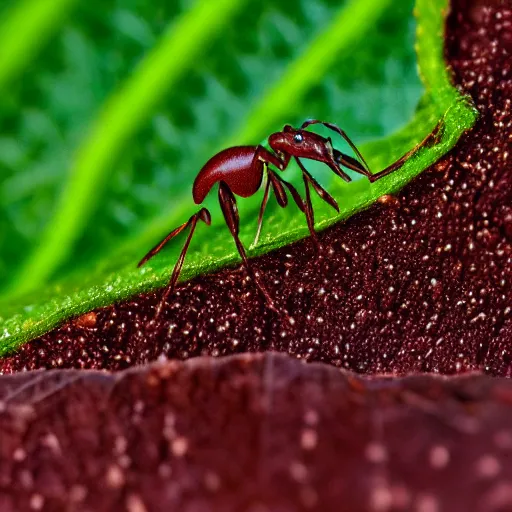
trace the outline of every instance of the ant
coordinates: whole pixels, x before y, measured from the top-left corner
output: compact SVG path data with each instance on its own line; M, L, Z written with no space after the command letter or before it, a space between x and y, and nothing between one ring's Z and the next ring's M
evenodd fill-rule
M316 120L306 120L298 130L286 124L282 131L271 134L267 140L272 152L260 145L254 146L240 146L227 148L214 155L202 168L194 181L192 193L195 204L201 204L214 185L218 183L218 197L222 212L247 272L254 281L271 309L280 313L269 293L254 272L250 264L244 247L239 237L239 217L235 195L245 198L253 195L259 190L266 173L266 182L258 220L258 226L253 246L257 243L261 231L263 219L271 188L280 207L285 208L288 203L287 189L298 208L305 214L308 227L317 251L321 249L314 228L314 216L311 199L310 187L327 203L339 213L339 208L336 201L315 179L306 169L300 159L304 158L324 163L337 175L346 182L350 182L351 178L340 166L345 167L368 178L371 183L395 171L414 152L415 148L389 167L375 174L371 173L367 164L360 152L344 131L334 124ZM159 252L168 242L189 226L190 230L169 282L156 309L155 319L158 317L167 298L174 290L190 243L198 222L202 221L208 225L212 224L209 210L203 207L186 222L172 231L159 243L145 255L138 265L140 267ZM315 133L305 130L309 125L320 124L337 133L347 142L358 158L358 160L333 148L331 137L325 138ZM270 164L281 172L286 169L293 156L301 171L305 188L305 200L303 200L294 186L280 177L278 173L270 168Z

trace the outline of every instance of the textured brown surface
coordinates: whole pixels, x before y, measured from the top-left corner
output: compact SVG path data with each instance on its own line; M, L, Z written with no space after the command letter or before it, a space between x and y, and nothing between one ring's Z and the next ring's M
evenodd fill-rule
M144 512L151 510L202 511L247 511L254 512L303 510L336 511L460 511L491 512L512 510L512 380L474 376L455 379L421 376L398 379L368 379L322 364L306 364L284 355L262 354L217 360L210 358L155 364L115 375L94 372L58 371L14 375L0 380L0 451L0 510L4 512L34 509Z
M448 374L476 369L495 375L510 375L512 356L512 153L512 56L511 3L497 0L493 9L483 7L481 1L470 7L459 1L448 25L447 55L462 90L472 95L482 115L475 128L461 140L453 152L419 177L399 195L399 205L381 203L320 235L325 254L319 261L309 238L254 261L277 304L285 306L295 321L294 326L268 310L242 268L227 269L215 275L201 277L184 285L171 300L156 333L144 330L158 297L142 296L123 304L99 310L94 320L72 322L26 345L14 356L0 361L0 370L7 373L22 369L70 367L119 369L156 359L161 353L176 359L208 354L216 356L248 351L280 350L307 360L317 360L365 373L428 371Z

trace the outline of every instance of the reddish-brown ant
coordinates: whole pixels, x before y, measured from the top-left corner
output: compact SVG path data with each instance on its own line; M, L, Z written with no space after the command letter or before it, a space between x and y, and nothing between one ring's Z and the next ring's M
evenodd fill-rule
M314 189L319 196L338 212L339 208L335 199L314 179L301 162L301 158L313 160L324 163L330 167L332 171L345 181L350 182L352 178L340 167L343 166L363 175L373 182L394 171L411 155L414 150L409 152L396 162L379 173L372 174L361 153L343 130L333 124L315 120L306 120L298 130L286 124L283 130L269 136L268 143L273 153L262 146L241 146L228 148L214 155L199 172L193 184L193 198L196 204L201 204L214 185L219 182L218 194L219 202L227 225L232 235L246 270L261 291L271 309L278 311L270 295L254 272L248 260L245 249L239 237L239 217L235 196L250 197L260 189L265 172L267 178L258 219L258 224L255 242L257 242L261 229L265 209L272 189L279 205L284 208L288 205L287 189L300 210L305 214L309 230L316 247L320 248L314 228L314 217L311 199L310 186ZM138 266L142 265L155 255L173 238L189 226L189 233L173 271L170 281L157 308L155 318L158 316L167 298L174 290L192 237L199 219L210 226L211 220L210 212L206 208L202 208L187 221L172 231L141 260ZM331 139L305 130L308 126L319 123L338 133L350 146L359 159L355 159L333 148ZM286 169L293 156L301 170L305 188L305 202L293 185L284 180L268 166L272 165L282 172Z

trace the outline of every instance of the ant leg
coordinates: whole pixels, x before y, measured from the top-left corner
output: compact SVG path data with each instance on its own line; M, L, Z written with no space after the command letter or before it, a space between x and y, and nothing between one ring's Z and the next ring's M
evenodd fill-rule
M436 131L439 127L441 123L439 123L434 131L429 134L425 139L401 157L395 162L384 169L374 174L371 174L368 178L370 182L374 182L381 178L390 174L395 171L399 168L402 167L405 162L415 154L419 151L418 150L425 146L429 143L430 139L436 137L437 133Z
M265 190L258 218L258 226L255 238L251 246L251 248L257 244L261 232L263 217L269 198L271 184L278 203L282 208L286 207L288 202L285 190L279 181L276 180L274 172L269 169L267 169Z
M270 309L279 314L280 312L275 305L269 293L257 277L250 264L245 250L239 236L239 216L235 198L232 192L226 183L222 181L219 184L219 190L218 195L221 208L227 225L232 235L247 272L254 281L265 299Z
M294 157L297 163L303 172L303 179L305 187L305 210L306 218L309 230L315 247L318 252L321 250L321 247L316 234L314 227L314 214L312 206L310 190L309 187L310 183L306 175L307 171L303 165L297 157Z
M306 217L309 229L313 239L314 243L319 251L321 247L318 241L314 227L314 214L311 199L310 189L309 186L311 185L320 197L339 213L339 207L336 201L313 177L307 170L298 157L294 157L303 174L303 180L305 185L306 199Z
M138 264L137 267L140 267L146 263L150 259L156 255L170 240L176 236L193 223L197 223L198 219L204 221L207 225L211 225L211 219L210 212L205 208L201 208L201 210L195 214L191 216L189 220L177 228L172 231L160 242L145 255Z
M305 204L300 195L294 186L290 183L281 178L278 174L270 170L269 169L270 178L276 182L284 185L288 189L299 209L303 212L305 212Z
M157 307L153 322L158 318L165 303L169 295L173 292L181 271L186 254L196 227L198 221L201 220L207 225L211 225L211 218L210 213L206 208L202 208L199 212L190 217L188 221L177 228L170 233L141 260L138 265L140 267L152 257L158 253L165 245L169 241L180 233L185 229L190 226L190 231L173 271L170 281L163 293L160 301Z
M320 197L338 212L339 212L339 207L335 199L314 179L301 162L299 158L295 157L297 163L302 171L306 194L306 216L310 232L313 237L315 245L320 249L320 246L314 230L314 216L309 186L311 185Z
M333 148L333 154L334 160L337 165L342 165L347 168L365 176L368 177L372 175L370 171L363 167L361 163L356 159L337 150Z
M306 218L311 237L312 237L313 243L317 252L321 252L321 246L314 228L314 213L311 200L311 196L309 187L309 183L305 175L303 175L303 179L305 187Z
M258 242L261 230L264 212L269 198L270 188L271 184L278 203L282 208L286 207L288 203L286 192L283 185L288 189L299 209L303 212L305 211L305 207L304 202L293 185L283 179L275 172L270 169L267 169L267 182L258 220L258 229L254 240L251 246L252 249Z
M309 126L315 124L321 124L334 131L340 135L349 145L361 161L366 169L370 171L369 167L367 163L362 155L356 146L348 136L345 131L340 128L334 124L313 119L308 119L301 125L301 129L304 129Z
M257 231L254 239L252 245L251 243L251 248L256 246L258 242L261 232L264 213L268 202L271 182L267 175L266 179L267 179L265 186L264 194L259 213L258 220Z
M345 166L367 177L370 182L374 182L390 174L403 166L404 163L418 152L422 148L428 145L432 139L436 139L438 137L439 133L444 127L444 119L441 119L432 132L427 135L424 140L419 143L409 151L399 158L398 160L379 172L372 174L369 169L365 170L361 168L355 168L360 164L354 159L336 150L333 150L335 162Z
M336 200L319 184L316 180L305 168L301 162L299 164L304 176L306 177L308 181L320 197L334 209L339 213L339 207Z
M337 165L342 165L368 178L371 183L393 172L403 165L404 162L415 152L417 148L414 148L397 161L385 169L374 174L362 167L359 162L348 155L342 153L337 150L333 150L334 161L335 161ZM338 174L332 165L329 166Z
M251 245L251 248L257 245L262 228L263 216L268 202L271 182L269 178L269 164L273 165L282 171L287 167L291 157L290 155L277 155L271 152L262 146L258 146L252 164L256 171L261 166L265 166L267 172L266 177L267 181L265 185L265 190L259 214L257 231L254 239ZM276 185L273 180L272 183L278 202L280 201L279 195L276 189ZM284 199L286 202L286 195L283 190Z
M276 197L277 202L281 208L285 208L288 204L288 198L285 190L283 184L275 177L278 176L269 169L268 176L270 181L272 185L273 191Z
M263 216L268 202L270 189L271 184L278 203L282 208L286 207L288 202L287 196L282 184L277 181L275 177L275 173L269 169L267 169L267 176L266 174L267 183L266 183L264 195L259 214L258 221L258 226L256 235L254 240L251 246L251 248L255 246L258 242L262 226Z
M141 259L137 265L137 267L141 267L150 259L160 252L163 248L169 241L180 233L189 226L192 222L193 216L186 222L171 232L160 242L154 247Z

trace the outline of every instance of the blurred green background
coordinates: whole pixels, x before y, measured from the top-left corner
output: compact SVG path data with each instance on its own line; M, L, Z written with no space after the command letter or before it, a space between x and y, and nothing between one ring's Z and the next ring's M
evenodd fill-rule
M359 143L389 134L410 120L423 89L417 74L414 49L415 31L412 0L294 0L181 0L33 0L24 2L5 0L0 5L0 288L11 295L94 267L109 255L124 256L123 247L137 247L139 257L170 228L196 210L190 195L192 181L203 163L216 151L229 144L257 144L286 122L296 124L311 116L340 124ZM241 207L248 215L256 206L257 200Z

